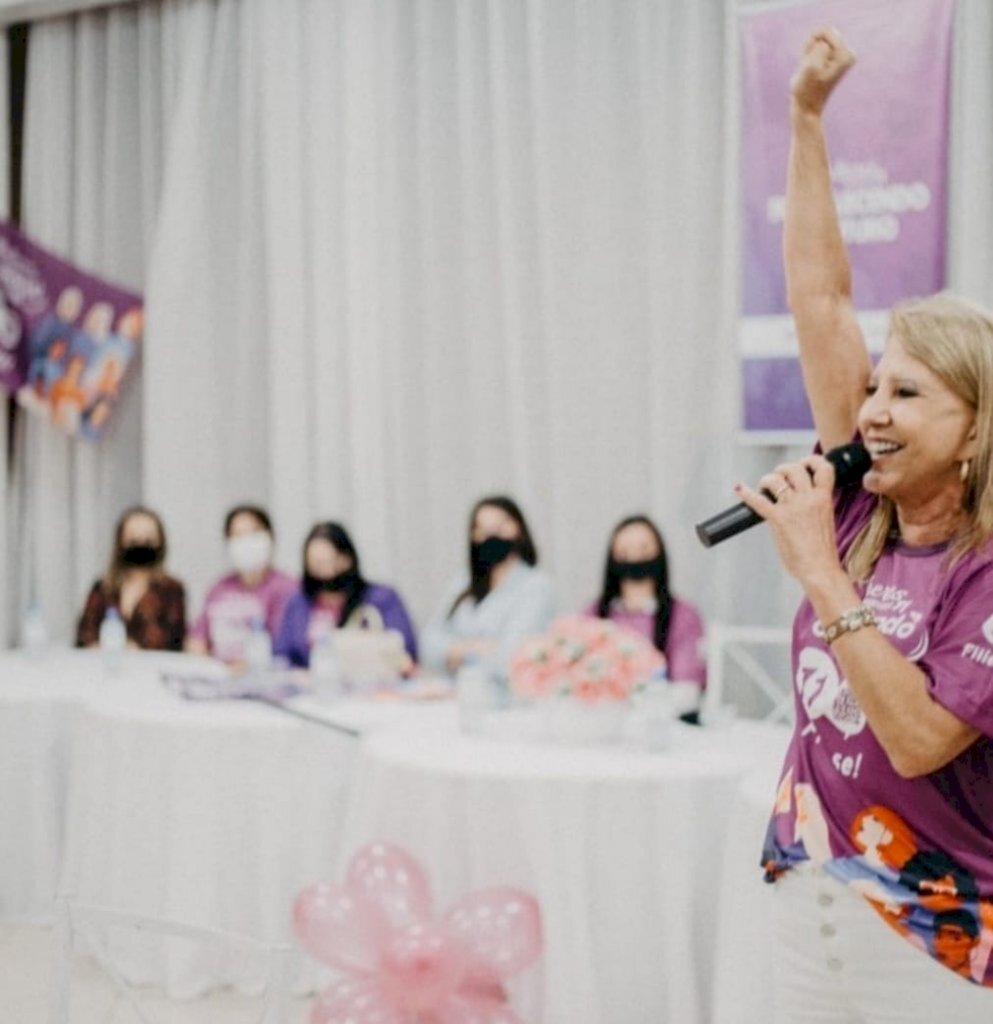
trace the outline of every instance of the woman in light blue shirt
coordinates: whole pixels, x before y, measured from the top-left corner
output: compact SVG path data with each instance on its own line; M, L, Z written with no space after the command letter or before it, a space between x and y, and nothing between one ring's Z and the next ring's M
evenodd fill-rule
M469 521L469 575L450 585L441 605L422 637L421 654L424 667L455 673L466 658L477 657L492 674L503 675L510 657L527 637L545 631L557 609L550 577L537 568L538 554L522 512L513 500L504 496L489 496L476 502Z

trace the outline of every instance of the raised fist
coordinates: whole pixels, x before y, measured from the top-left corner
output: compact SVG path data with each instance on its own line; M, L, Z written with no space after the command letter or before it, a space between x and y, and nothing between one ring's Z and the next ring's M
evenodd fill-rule
M791 80L790 86L793 102L803 111L820 114L835 87L855 61L855 56L836 29L824 28L815 32L807 41L801 61Z

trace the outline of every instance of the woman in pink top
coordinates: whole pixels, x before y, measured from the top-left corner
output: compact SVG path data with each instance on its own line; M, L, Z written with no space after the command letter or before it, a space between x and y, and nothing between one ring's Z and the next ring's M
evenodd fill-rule
M247 642L254 628L261 624L273 637L279 627L285 605L297 587L297 579L273 566L274 532L270 517L263 508L245 503L232 508L225 517L224 530L228 558L233 571L217 580L209 590L201 613L188 631L186 649L192 653L207 654L234 665L242 664Z
M653 522L642 514L623 519L614 529L609 543L600 598L588 610L589 614L608 619L649 639L666 656L668 676L671 683L679 684L678 703L684 719L695 722L706 677L703 621L696 608L684 600L674 597L669 588L667 556L661 534Z

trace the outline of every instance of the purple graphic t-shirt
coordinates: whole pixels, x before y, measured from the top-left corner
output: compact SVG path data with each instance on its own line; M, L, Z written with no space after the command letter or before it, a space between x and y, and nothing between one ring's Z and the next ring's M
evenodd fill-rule
M704 687L706 683L706 661L704 651L704 623L699 613L692 603L673 597L665 653L667 664L667 673L670 680L694 682ZM637 633L654 645L656 613L652 611L628 611L616 601L608 616L611 622ZM584 614L597 617L597 603L592 603L585 610Z
M204 639L212 656L228 662L234 662L243 658L246 645L256 619L262 619L271 637L276 635L285 605L298 586L297 579L280 570L270 569L257 585L249 588L235 572L223 577L211 587L206 597L203 610L188 632L188 636Z
M798 862L809 860L865 896L888 924L950 969L975 982L993 987L993 632L993 543L952 562L946 545L913 548L896 539L889 544L862 589L863 599L875 612L881 634L925 673L931 698L984 735L946 766L926 776L909 779L898 776L870 728L823 636L810 602L804 599L794 621L792 662L796 725L786 756L762 858L769 881ZM861 489L839 498L835 516L839 549L845 553L875 508L876 497Z

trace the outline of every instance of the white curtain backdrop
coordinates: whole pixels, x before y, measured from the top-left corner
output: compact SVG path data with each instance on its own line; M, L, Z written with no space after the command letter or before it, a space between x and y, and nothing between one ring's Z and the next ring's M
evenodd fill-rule
M139 289L145 286L146 253L158 221L162 155L168 141L166 109L171 106L171 60L179 50L176 37L182 9L170 3L44 22L31 32L26 100L23 184L23 227L33 238L113 281ZM68 439L36 417L21 414L13 470L16 573L7 573L12 606L21 614L32 598L39 600L54 638L69 642L84 592L107 560L113 521L120 510L142 498L142 373L131 377L108 436L99 446Z
M566 608L595 593L609 528L624 514L643 509L656 517L668 539L675 587L712 618L745 623L787 622L796 593L776 567L768 539L760 530L709 553L698 546L691 525L730 502L733 479L753 479L784 451L737 447L736 303L737 83L732 0L376 0L165 0L37 24L31 34L25 191L27 231L99 273L146 290L149 326L140 370L110 437L98 449L62 440L41 424L27 422L15 464L17 611L37 592L55 632L67 638L82 595L107 556L113 518L139 497L161 510L170 532L172 570L188 582L195 608L207 582L223 568L220 519L234 501L256 499L274 512L281 563L295 570L304 531L317 518L340 518L353 530L368 576L397 584L422 622L463 560L468 507L482 493L507 490L521 501ZM991 14L984 0L960 4L952 201L952 284L993 302L989 254L993 207L982 168L989 166Z
M393 578L422 617L464 558L466 509L482 493L507 490L521 499L568 605L592 594L609 525L632 508L652 508L678 543L699 497L700 453L727 436L730 374L708 374L721 349L722 87L724 13L721 4L491 2L274 3L224 0L192 10L201 25L187 60L149 285L149 344L146 366L145 489L177 528L179 564L217 568L220 514L238 496L259 497L271 506L294 563L299 539L316 517L341 517L353 529L371 576ZM725 410L723 416L684 416L689 394Z

